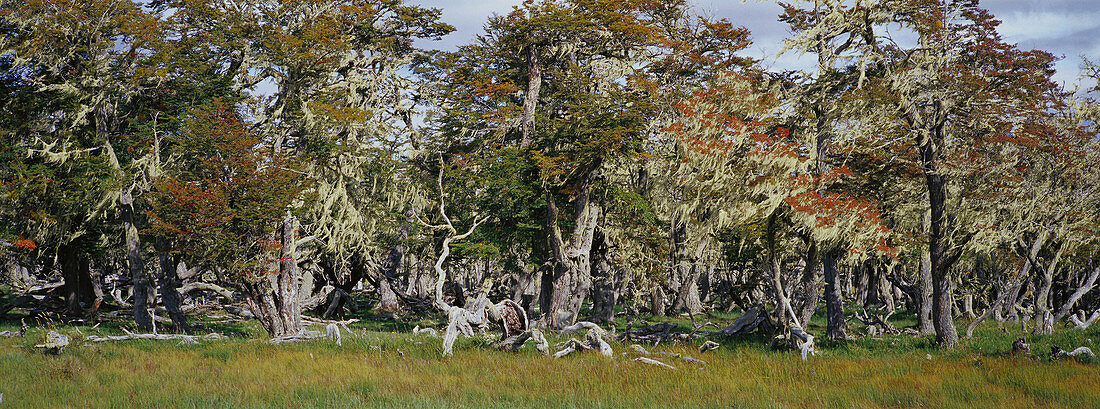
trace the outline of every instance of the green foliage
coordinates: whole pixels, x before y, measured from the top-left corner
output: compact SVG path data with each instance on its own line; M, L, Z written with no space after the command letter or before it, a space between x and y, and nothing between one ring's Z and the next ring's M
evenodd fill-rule
M177 250L197 259L215 262L226 267L238 278L256 280L277 261L280 242L273 235L284 214L290 210L308 185L293 161L283 155L268 151L232 108L219 101L212 106L196 108L185 121L174 147L175 165L166 176L157 179L150 194L152 223L148 232L173 239Z

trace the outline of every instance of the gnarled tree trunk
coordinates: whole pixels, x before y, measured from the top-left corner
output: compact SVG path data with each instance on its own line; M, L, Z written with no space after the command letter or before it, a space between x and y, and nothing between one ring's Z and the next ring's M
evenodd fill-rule
M543 277L542 306L543 325L555 329L560 329L575 322L581 303L586 296L591 283L591 252L601 208L589 200L592 182L598 167L598 163L588 174L581 187L581 192L575 200L575 221L573 233L567 241L563 239L561 229L558 222L559 214L552 194L547 188L546 195L548 202L547 220L548 238L551 257L552 274Z
M827 321L827 337L831 339L847 339L847 327L844 312L841 281L840 280L837 267L840 249L835 248L825 253L822 258L822 264L825 283L825 298Z
M180 282L177 272L178 260L173 260L168 253L168 241L163 237L157 237L156 244L160 266L160 275L158 285L160 294L166 309L173 323L173 331L178 332L189 332L190 328L185 315L181 309L181 296L178 290Z
M282 233L282 247L277 274L263 278L255 282L245 284L243 289L254 315L270 336L275 337L298 334L304 328L301 321L300 299L298 292L300 285L300 271L297 265L296 246L297 219L288 214L283 220Z
M132 281L133 289L133 314L138 330L148 331L153 328L152 318L149 312L149 301L152 294L151 281L145 271L145 264L141 252L141 242L137 229L133 223L133 200L129 189L123 189L119 200L121 207L121 217L125 234L126 250L128 262L128 267Z

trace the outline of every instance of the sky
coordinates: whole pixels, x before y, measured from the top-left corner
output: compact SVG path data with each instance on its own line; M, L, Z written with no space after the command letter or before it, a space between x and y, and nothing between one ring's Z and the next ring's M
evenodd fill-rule
M1017 44L1022 50L1041 49L1063 58L1057 64L1056 81L1070 87L1076 84L1082 55L1100 60L1100 0L986 0L980 3L1002 21L999 31L1007 42ZM801 60L793 53L778 55L787 32L785 25L776 20L781 8L773 1L709 0L695 0L696 7L708 16L728 19L736 25L743 25L751 30L754 44L746 53L751 56L763 59L764 64L775 69L795 69L808 68L813 61L808 57ZM467 43L482 30L487 17L493 13L506 14L523 0L407 0L408 3L443 9L443 21L456 27L456 31L440 41L419 43L423 47L452 50L459 45Z

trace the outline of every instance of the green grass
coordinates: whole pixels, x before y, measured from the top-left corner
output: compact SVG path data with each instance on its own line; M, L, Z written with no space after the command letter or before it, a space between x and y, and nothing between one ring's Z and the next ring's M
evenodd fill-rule
M1100 332L1060 330L1055 335L1027 337L1038 358L1001 355L1020 334L1018 326L1004 331L991 324L954 351L932 349L930 339L896 336L826 344L820 355L805 362L789 352L769 351L762 339L745 338L727 341L716 351L700 355L694 344L664 345L650 350L680 353L708 361L705 367L664 359L678 368L674 371L638 364L631 354L610 359L594 354L581 354L559 359L545 358L529 347L512 354L488 349L480 338L460 339L451 358L440 358L441 340L416 336L397 330L408 324L433 324L434 318L404 322L369 322L356 327L357 335L345 335L342 348L325 340L289 345L269 345L256 335L255 323L219 323L219 328L239 335L226 340L187 346L165 341L129 341L83 345L78 341L59 356L47 356L29 347L43 338L50 325L35 327L23 338L0 338L0 390L5 408L267 408L378 407L501 408L524 407L555 408L645 407L848 408L908 407L951 408L1100 408L1099 365L1092 361L1050 361L1045 358L1052 343L1070 349L1100 338ZM117 324L58 328L76 341L88 333L117 334ZM617 353L630 351L629 345L612 344ZM707 318L725 321L737 315ZM686 317L671 320L686 325Z

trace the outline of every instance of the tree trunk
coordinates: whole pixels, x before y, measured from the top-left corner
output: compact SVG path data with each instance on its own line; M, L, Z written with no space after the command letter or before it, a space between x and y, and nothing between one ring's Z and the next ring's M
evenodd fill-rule
M928 244L933 292L932 309L932 319L938 346L952 349L958 345L958 335L953 318L954 302L950 277L950 267L961 254L961 249L957 249L949 254L946 247L948 236L948 221L945 214L947 195L947 182L945 176L938 171L939 151L945 142L943 123L930 125L921 116L920 110L912 104L908 104L906 113L910 124L924 126L923 130L917 132L917 145L919 150L921 167L925 177L929 209L929 225ZM943 110L942 104L937 103L933 108L937 110Z
M690 314L698 314L702 312L702 305L699 299L699 280L704 271L700 261L705 253L709 243L708 239L704 237L698 242L694 253L689 257L678 257L675 261L677 268L680 272L681 282L670 313L676 315L686 308ZM678 248L686 248L686 229L685 227L682 241L678 244Z
M168 241L163 237L157 237L157 249L160 266L160 275L158 285L161 297L173 323L173 331L178 333L181 332L189 332L190 328L185 315L181 309L182 300L178 290L180 283L177 272L178 261L169 256L168 249Z
M658 316L664 316L666 311L665 305L666 303L666 297L663 284L656 283L651 292L651 306L652 314Z
M1031 262L1036 265L1036 269L1041 273L1041 285L1036 293L1034 302L1035 308L1035 328L1036 332L1044 334L1050 334L1053 330L1053 316L1051 312L1051 301L1050 292L1055 274L1061 257L1065 248L1064 243L1059 243L1058 248L1049 264L1045 267L1038 263L1037 259L1031 257Z
M407 221L401 226L395 239L396 244L392 247L383 263L379 272L378 286L380 299L375 308L380 311L391 313L400 313L403 309L396 293L393 289L392 283L396 276L398 271L403 267L405 254L407 250L406 244L412 225L412 220L416 218L419 213L419 208L413 204L406 213Z
M949 273L950 269L945 247L946 235L946 222L944 214L946 199L946 185L942 175L935 172L934 168L928 169L932 165L932 161L926 161L926 178L929 194L931 213L931 234L929 238L929 249L932 271L933 297L933 323L936 333L936 341L941 347L952 348L958 346L958 337L953 317L953 298ZM931 147L922 147L922 151L930 151Z
M817 277L817 270L820 264L820 256L817 242L812 240L808 251L806 264L802 271L801 290L801 294L803 302L799 311L799 318L804 327L808 327L809 322L817 308L819 300L819 295Z
M598 229L592 257L596 260L593 266L593 305L590 320L598 323L611 321L614 316L614 309L617 302L621 280L616 269L611 263L606 236Z
M81 303L93 299L89 264L80 252L78 244L67 244L59 247L57 251L61 262L61 268L64 282L63 291L66 303L65 313L70 316L82 316L83 310Z
M773 294L776 298L777 306L777 318L776 322L782 330L793 327L800 327L802 326L797 317L795 316L785 289L782 283L781 268L779 257L776 246L776 241L778 217L778 211L773 211L767 221L767 227L766 236L770 265L770 279L772 286ZM790 320L794 320L794 325L790 325Z
M924 336L935 334L935 329L932 322L933 288L931 269L931 257L927 247L921 249L921 255L919 269L919 280L920 298L918 304L918 313L919 335ZM930 217L926 211L926 222Z
M552 194L548 188L545 193L548 203L546 227L549 232L548 240L551 256L552 275L543 279L543 296L550 295L543 303L547 308L542 311L544 325L553 329L560 329L573 323L577 318L581 303L586 296L591 282L591 251L601 209L589 200L592 181L600 164L595 164L586 177L581 188L581 192L575 200L575 220L573 233L567 242L563 238L558 222L559 214Z
M826 252L822 258L822 262L825 284L825 299L827 319L827 337L831 339L847 339L847 326L844 313L843 301L839 276L837 269L840 249L836 248Z
M1095 285L1098 278L1100 278L1100 266L1096 266L1092 271L1084 283L1073 292L1060 310L1054 317L1054 322L1060 321L1071 312L1074 306L1079 299L1092 290Z
M256 282L246 284L243 289L248 298L253 314L271 337L278 337L297 334L304 328L301 322L300 300L298 294L300 279L300 271L297 266L296 243L297 220L288 213L283 222L281 255L278 265L278 271L276 275L262 278Z
M145 271L145 266L141 251L141 242L137 229L133 223L133 201L129 189L124 189L120 195L121 215L125 236L128 265L133 287L133 314L137 328L143 331L150 331L153 327L152 318L149 312L149 303L152 293L150 280ZM151 307L155 308L155 304Z
M542 68L538 56L538 49L534 44L527 47L528 71L528 83L523 105L522 128L522 137L520 148L525 149L529 147L532 141L534 132L535 118L542 79Z

